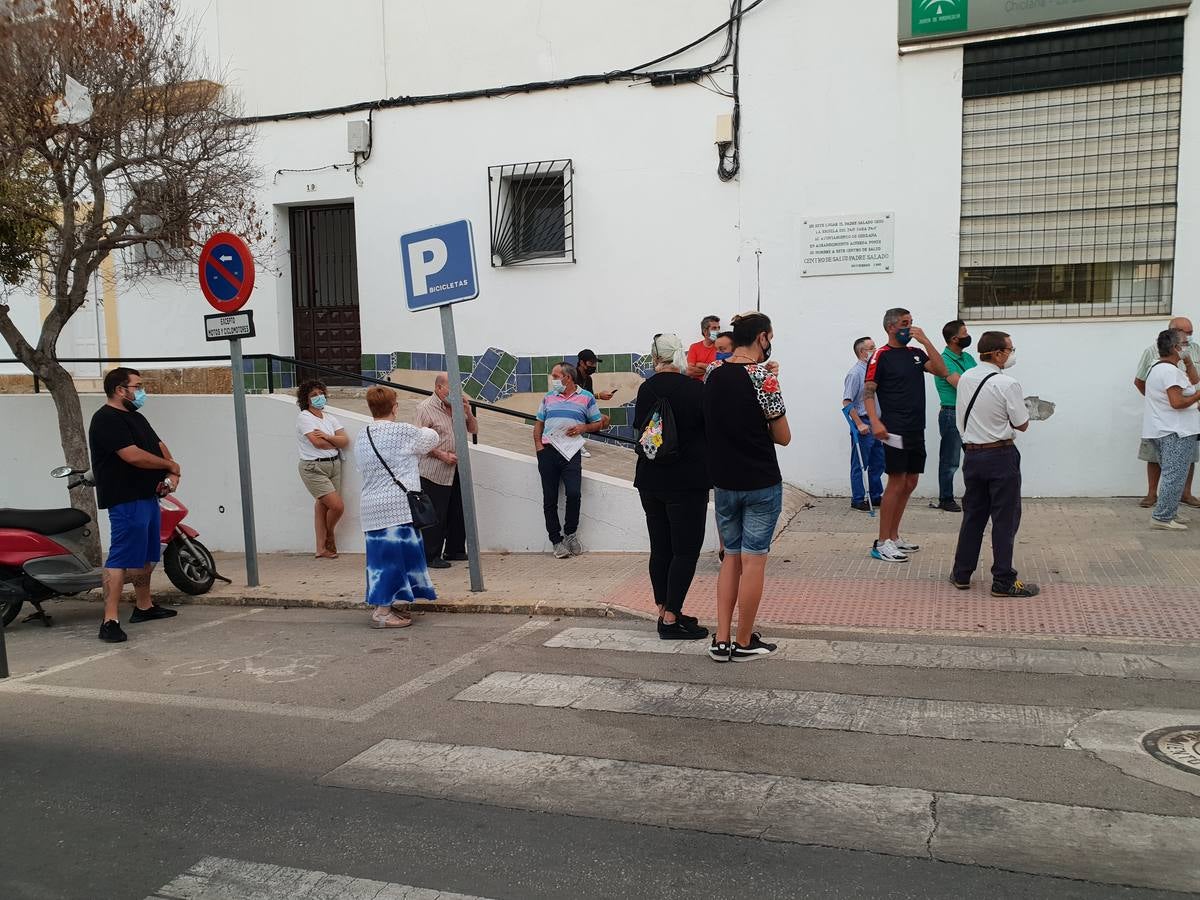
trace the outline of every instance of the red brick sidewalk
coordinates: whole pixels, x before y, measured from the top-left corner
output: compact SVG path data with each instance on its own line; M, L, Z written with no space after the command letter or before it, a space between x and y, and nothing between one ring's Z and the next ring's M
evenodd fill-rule
M1137 588L1057 583L1044 586L1042 595L1029 600L991 598L986 586L977 582L970 591L959 591L946 583L849 579L772 578L769 571L759 618L763 623L936 632L969 632L999 634L1105 636L1176 640L1200 640L1200 598L1195 590L1159 587ZM603 598L608 603L643 613L655 612L648 577L638 576L622 582ZM715 575L698 575L689 594L686 610L708 624L715 620Z

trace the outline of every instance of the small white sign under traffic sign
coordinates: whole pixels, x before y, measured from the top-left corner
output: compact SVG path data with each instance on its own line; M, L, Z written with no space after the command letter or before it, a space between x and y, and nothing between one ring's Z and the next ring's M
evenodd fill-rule
M213 314L204 316L206 341L226 340L254 337L255 333L252 311L244 309L238 312L230 314Z

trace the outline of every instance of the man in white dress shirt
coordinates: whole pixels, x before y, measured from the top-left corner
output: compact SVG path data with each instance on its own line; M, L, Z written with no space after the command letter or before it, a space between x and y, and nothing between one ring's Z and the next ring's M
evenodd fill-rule
M1012 563L1015 540L1021 517L1021 488L1020 455L1015 443L1015 432L1028 429L1029 417L1019 382L1003 372L1015 363L1015 349L1007 332L989 331L983 334L978 345L980 364L960 375L957 392L956 418L965 451L963 517L950 581L960 590L969 590L971 577L978 563L986 523L991 519L993 560L991 594L996 597L1028 598L1038 595L1038 585L1019 581Z

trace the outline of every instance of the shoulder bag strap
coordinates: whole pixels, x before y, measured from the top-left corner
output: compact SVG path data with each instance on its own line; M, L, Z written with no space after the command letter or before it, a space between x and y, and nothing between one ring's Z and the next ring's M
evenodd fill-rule
M408 489L395 475L387 463L380 454L373 440L369 425L365 430L370 444L378 460L384 467L395 484L401 488L406 493L408 493Z
M983 386L993 377L1000 373L996 372L992 372L986 376L980 383L973 395L969 403L964 416L963 425L963 431L965 432L968 421L976 401Z

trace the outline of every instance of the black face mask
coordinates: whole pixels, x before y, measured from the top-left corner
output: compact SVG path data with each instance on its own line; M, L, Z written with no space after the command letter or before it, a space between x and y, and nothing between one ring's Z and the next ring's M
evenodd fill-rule
M968 335L967 337L961 338L957 341L960 351L964 351L970 346L972 342L972 338Z
M767 361L771 358L772 346L768 340L767 346L761 348L763 355L763 362Z

